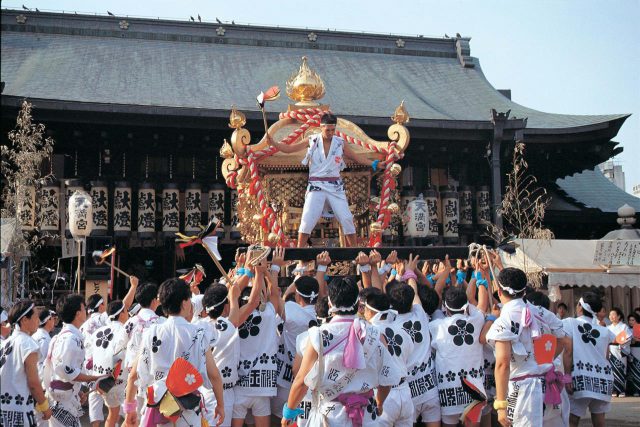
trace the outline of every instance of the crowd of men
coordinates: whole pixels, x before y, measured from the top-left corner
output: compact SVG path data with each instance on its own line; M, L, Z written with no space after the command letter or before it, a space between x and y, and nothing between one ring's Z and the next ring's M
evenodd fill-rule
M239 252L229 281L221 279L205 287L173 277L158 285L131 277L131 286L125 298L107 303L101 296L66 295L57 302L56 310L40 309L30 300L15 303L3 317L3 339L0 353L1 399L1 426L54 426L77 427L87 407L91 425L257 426L454 426L459 425L576 426L589 410L593 426L604 426L614 386L615 358L609 360L610 347L637 343L630 338L622 343L612 329L601 325L602 297L596 293L585 293L575 305L577 316L561 319L549 310L548 296L527 286L527 277L520 269L503 268L496 253L451 265L450 261L426 262L415 256L400 261L394 251L384 259L376 250L356 256L358 276L329 277L327 273L331 260L328 252L320 253L314 262L300 262L291 273L282 249L275 248L270 263ZM283 293L277 284L288 274L291 281ZM63 327L51 338L58 321Z

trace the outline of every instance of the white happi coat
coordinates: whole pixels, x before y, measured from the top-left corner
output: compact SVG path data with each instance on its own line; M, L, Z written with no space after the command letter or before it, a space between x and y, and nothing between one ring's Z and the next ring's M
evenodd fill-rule
M153 310L146 308L141 308L139 312L125 323L125 330L128 336L128 340L125 361L125 366L130 370L139 353L140 345L144 331L149 328L152 324L161 323L166 319L158 316Z
M406 379L410 390L414 406L417 407L421 404L438 398L438 391L436 381L436 374L435 361L432 356L431 345L431 337L429 331L429 319L426 313L420 304L414 304L410 312L402 314L398 314L394 322L409 335L414 345L414 350L409 356L407 362L407 371L408 375Z
M101 313L95 312L90 315L90 317L81 325L80 330L85 340L91 336L97 329L107 324L109 320L106 312Z
M3 341L0 351L0 426L20 426L35 427L37 423L34 406L35 402L28 387L25 366L25 360L30 354L39 352L38 344L28 335L16 329L9 338Z
M568 426L569 420L570 404L569 397L563 386L560 394L562 402L558 405L545 405L544 409L543 420L545 427L557 427ZM547 334L551 334L558 338L563 338L568 335L564 330L562 321L553 313L543 307L530 305L533 313L537 320L540 335ZM555 370L564 374L565 371L561 353L553 362Z
M303 414L299 416L296 420L298 427L304 427L307 425L309 416L311 410L312 402L312 396L311 392L308 388L299 406L304 412ZM308 338L309 334L308 330L302 333L296 337L296 354L301 358L303 357L304 353L309 341Z
M431 345L435 352L435 362L438 380L438 388L442 415L454 415L461 414L467 405L473 401L470 395L462 388L462 379L465 378L476 386L480 390L484 393L484 369L483 346L480 342L480 336L484 321L484 314L472 305L468 305L469 314L463 313L456 313L445 318L432 321L429 325L431 336Z
M301 163L309 166L309 177L340 177L340 173L346 166L343 156L343 149L345 142L342 138L334 135L330 145L329 153L325 156L323 140L321 134L317 134L309 137L309 147L305 156ZM332 191L332 187L327 190ZM319 184L325 184L320 181Z
M203 377L203 385L206 389L211 387L206 368L206 353L209 348L204 328L189 322L181 316L170 316L164 323L153 324L144 332L141 344L141 351L137 366L139 381L139 388L145 390L157 381L165 381L169 370L176 359L183 358L193 365ZM200 421L199 407L195 410L188 410L183 412L176 425L178 426L199 425Z
M611 367L607 357L607 349L609 345L615 338L612 332L607 328L594 323L591 318L581 316L577 318L568 318L563 320L563 328L573 341L573 368L572 372L573 390L572 399L590 398L610 402L613 384L613 376Z
M107 324L94 332L90 338L91 345L87 352L86 357L93 359L93 364L91 372L94 375L112 375L116 363L120 360L124 361L128 338L123 324L116 320L110 320ZM113 388L103 397L105 402L108 407L113 407L121 405L124 401L124 395L127 377L127 373L123 366Z
M240 356L238 372L239 379L235 391L243 396L276 396L277 368L277 357L278 341L276 321L276 313L273 305L267 301L264 311L254 310L247 319L238 329L238 333L240 345Z
M352 427L352 423L347 414L344 406L334 399L345 393L365 393L379 386L394 386L404 374L391 355L386 349L380 339L380 334L376 328L352 315L348 316L336 315L329 323L309 329L309 342L316 352L322 352L322 377L318 378L319 368L317 361L304 380L311 391L314 400L308 422L309 426L321 426L325 418L330 427ZM343 358L347 337L352 321L359 322L366 332L363 345L365 364L365 369L352 369L344 367ZM378 416L375 399L371 398L364 412L363 425L370 425ZM328 354L324 353L332 348Z
M415 351L415 345L411 337L401 325L395 322L395 314L387 314L387 319L381 320L377 314L371 321L371 324L378 329L379 333L384 336L387 342L387 349L399 368L402 376L397 379L397 383L393 387L384 403L383 413L378 421L378 425L385 426L405 426L412 427L414 419L414 410L408 383L406 379L411 375L408 369L410 355Z
M84 371L85 352L82 333L72 324L64 323L61 330L52 340L49 347L49 352L44 367L44 381L49 395L54 402L53 415L49 422L50 426L80 427L79 418L83 413L78 396L81 386L81 382L74 382L75 378ZM54 390L50 388L50 383L53 379L67 383L72 383L73 387L69 390Z
M281 343L278 349L278 357L279 361L277 385L284 388L290 388L293 378L292 372L293 362L296 352L296 337L307 330L312 327L317 326L317 321L315 308L312 304L303 307L293 301L289 301L284 304L285 315L285 319L282 333L280 338Z
M532 327L524 327L522 323L523 313L526 307L533 316L534 308L520 298L511 300L502 307L500 316L489 329L486 339L489 344L495 347L495 341L507 341L511 343L511 358L507 400L507 416L512 422L514 427L520 427L536 425L543 425L543 375L553 367L552 363L538 365L535 359L533 347L533 333L538 334L538 330L533 331Z
M32 337L39 347L38 372L42 379L43 372L44 362L46 358L51 340L51 335L44 328L39 328L32 336Z

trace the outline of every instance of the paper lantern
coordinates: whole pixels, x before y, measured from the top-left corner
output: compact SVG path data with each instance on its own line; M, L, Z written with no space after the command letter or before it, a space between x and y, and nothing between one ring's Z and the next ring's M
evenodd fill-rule
M209 191L208 196L208 215L209 221L214 217L225 224L225 188L224 184L217 183L212 185Z
M462 226L471 226L473 223L473 191L472 187L468 186L464 186L459 193L459 224Z
M202 216L202 192L200 184L196 183L189 183L184 193L185 201L185 221L184 230L187 232L200 232L202 228L200 228Z
M60 231L60 190L59 183L56 181L45 184L40 190L40 202L39 221L41 231L57 233Z
M433 188L431 187L424 191L424 199L427 206L428 220L427 237L436 239L439 235L439 205L438 192Z
M490 194L487 186L483 186L478 188L476 192L476 222L481 225L485 225L490 223L491 219Z
M421 193L417 198L408 203L407 208L404 213L405 223L404 233L406 237L417 238L422 238L427 237L428 225L428 209L426 201L424 199Z
M458 193L451 188L450 189L441 193L443 218L443 237L448 244L458 240L459 216L459 206Z
M237 203L238 205L238 194L236 189L232 189L230 193L230 223L231 227L230 238L236 240L241 239L241 234L237 226L239 221L238 216Z
M114 235L119 236L127 236L130 234L132 226L132 193L131 184L126 181L120 181L115 183L113 198L113 225Z
M164 185L162 192L162 231L168 235L172 235L180 230L179 189L177 183L168 183Z
M65 212L65 235L68 239L72 236L70 232L69 225L69 211L68 209L70 197L77 191L82 191L83 189L82 182L78 179L69 179L64 181L65 185L65 198L64 202Z
M69 229L71 234L75 240L81 240L90 235L93 228L93 217L92 200L90 195L84 191L80 190L73 193L69 200L68 210L69 214Z
M21 225L21 229L24 231L30 231L35 228L36 220L36 188L31 185L19 185L18 190L18 194L17 201L18 199L17 212L19 221Z
M91 181L91 194L93 209L93 228L92 235L106 235L108 232L108 211L109 197L107 183L102 181Z
M400 204L400 208L401 212L405 212L410 202L416 199L416 194L413 190L409 189L404 189L401 193Z
M146 182L140 184L138 192L138 216L137 229L138 237L143 238L150 238L155 235L156 217L156 208L155 189L153 184Z

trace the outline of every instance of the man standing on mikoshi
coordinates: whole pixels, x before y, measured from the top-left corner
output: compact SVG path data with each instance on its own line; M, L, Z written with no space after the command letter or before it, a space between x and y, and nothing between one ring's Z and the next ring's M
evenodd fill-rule
M301 164L309 166L309 179L298 236L298 247L306 247L310 235L324 211L328 213L328 206L341 224L348 246L356 246L356 232L352 215L350 211L340 172L346 167L345 158L358 163L370 166L376 171L379 160L371 161L364 156L353 152L343 139L335 135L337 117L328 111L321 118L321 133L313 135L306 140L290 145L275 142L267 132L267 142L283 153L295 153L307 147L307 153Z

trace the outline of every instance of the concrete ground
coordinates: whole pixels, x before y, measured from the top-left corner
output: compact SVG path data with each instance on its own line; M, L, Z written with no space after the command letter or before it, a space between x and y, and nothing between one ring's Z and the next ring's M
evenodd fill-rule
M607 426L616 427L635 427L640 426L640 397L635 397L615 398L612 399L612 406L611 411L607 414L606 421ZM586 418L581 420L580 425L585 427L592 426L591 420Z

